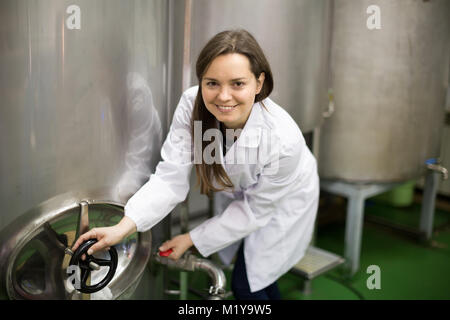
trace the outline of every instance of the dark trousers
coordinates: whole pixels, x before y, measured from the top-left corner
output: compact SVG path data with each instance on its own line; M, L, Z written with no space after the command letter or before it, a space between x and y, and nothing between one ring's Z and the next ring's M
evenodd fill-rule
M255 292L251 292L250 289L247 276L243 249L244 243L242 243L239 249L237 257L232 275L232 280L231 285L234 296L237 300L277 300L281 299L281 297L277 283L275 282L263 289Z

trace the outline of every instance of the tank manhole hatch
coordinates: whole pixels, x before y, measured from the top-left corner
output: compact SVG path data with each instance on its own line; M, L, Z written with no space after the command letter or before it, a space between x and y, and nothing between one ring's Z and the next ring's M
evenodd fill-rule
M307 279L312 279L328 271L341 264L345 261L342 257L324 250L311 246L307 250L304 256L290 271L293 273L303 277Z

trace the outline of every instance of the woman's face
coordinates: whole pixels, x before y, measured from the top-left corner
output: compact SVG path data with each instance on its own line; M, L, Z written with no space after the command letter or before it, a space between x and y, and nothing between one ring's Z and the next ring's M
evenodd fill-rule
M204 103L206 107L215 117L218 121L223 122L226 127L233 129L243 128L250 114L256 96L261 90L264 80L264 72L256 79L250 68L250 62L246 56L238 53L232 53L230 54L220 55L213 60L203 76L201 86Z

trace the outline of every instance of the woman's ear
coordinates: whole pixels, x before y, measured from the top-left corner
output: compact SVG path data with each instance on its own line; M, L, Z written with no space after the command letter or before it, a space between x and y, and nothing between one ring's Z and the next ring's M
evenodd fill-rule
M264 72L260 72L262 73L260 74L258 79L257 80L257 90L256 94L259 94L263 86L265 78L265 74Z

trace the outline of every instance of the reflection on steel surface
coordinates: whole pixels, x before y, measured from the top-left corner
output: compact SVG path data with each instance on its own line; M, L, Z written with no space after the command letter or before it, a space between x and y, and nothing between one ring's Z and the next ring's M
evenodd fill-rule
M242 28L248 30L256 39L261 46L271 66L274 77L274 89L270 97L289 112L299 125L302 132L309 132L320 125L322 114L328 106L328 62L330 23L330 1L324 0L285 0L281 1L265 0L194 0L192 4L191 35L191 70L195 71L195 64L200 51L209 39L219 32L224 30ZM192 72L192 84L197 82L195 72Z
M7 290L10 297L27 298L34 292L45 298L63 297L64 287L53 286L62 279L60 272L64 253L50 243L42 228L45 222L52 222L60 213L77 209L69 238L86 230L87 221L76 226L80 201L103 201L123 205L134 192L147 181L160 158L160 148L166 133L169 115L167 82L169 65L168 2L161 0L80 0L76 2L81 20L77 27L75 21L66 21L76 12L68 10L69 3L57 0L34 1L20 0L2 0L0 4L0 66L0 93L2 100L0 111L0 147L3 151L0 160L0 200L2 207L0 218L1 255L0 294ZM160 293L151 287L144 289L141 297L161 297ZM2 259L19 253L17 264L14 268ZM158 238L167 238L163 226L151 231ZM123 257L122 264L135 248L142 245L137 241ZM120 276L116 281L124 288L129 288L129 279L122 281ZM117 295L116 285L112 283L109 287L113 296ZM144 260L150 249L137 252ZM89 212L89 227L95 222ZM56 272L49 278L47 272L51 269ZM35 276L44 271L47 278ZM147 277L151 282L155 275L148 273Z
M331 64L331 76L334 98L335 112L322 126L319 172L322 178L343 180L356 183L373 182L400 182L418 178L426 172L425 160L439 156L440 139L444 121L444 107L448 83L450 18L450 2L446 0L428 1L404 1L374 0L369 3L381 7L381 30L368 30L364 24L369 15L362 15L369 4L365 1L340 0L335 2L335 7Z

